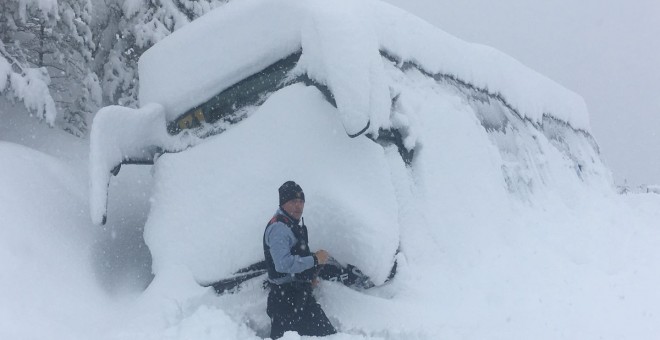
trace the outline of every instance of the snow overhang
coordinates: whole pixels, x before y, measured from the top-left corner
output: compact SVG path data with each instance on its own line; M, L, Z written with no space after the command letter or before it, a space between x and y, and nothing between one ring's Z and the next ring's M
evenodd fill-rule
M162 106L155 104L151 104L139 109L132 109L119 106L110 106L102 108L96 115L93 122L90 137L89 171L90 175L90 214L94 223L100 225L106 223L108 187L111 174L116 176L122 163L141 164L153 163L155 157L165 151L173 152L185 149L188 145L167 134L165 128L165 118Z
M227 4L192 22L161 41L144 53L139 61L140 101L142 105L153 102L163 105L167 120L171 121L242 80L295 53L302 53L294 72L328 88L332 95L347 133L352 136L364 130L377 135L379 129L389 127L391 96L381 57L382 50L404 62L411 62L433 74L445 74L504 98L523 116L538 124L547 115L568 123L574 128L589 131L587 108L582 98L508 56L490 47L465 42L450 35L420 19L388 4L370 0L353 1L341 0L330 2L318 0L247 0Z

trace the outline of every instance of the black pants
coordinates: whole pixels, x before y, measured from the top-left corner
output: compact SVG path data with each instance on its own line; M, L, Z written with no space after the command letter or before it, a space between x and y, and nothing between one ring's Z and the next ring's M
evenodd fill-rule
M271 339L281 338L286 331L297 331L300 335L313 336L324 336L337 333L335 329L330 322L320 306L313 297L311 284L307 283L291 283L280 285L271 284L267 305L267 313L271 320Z

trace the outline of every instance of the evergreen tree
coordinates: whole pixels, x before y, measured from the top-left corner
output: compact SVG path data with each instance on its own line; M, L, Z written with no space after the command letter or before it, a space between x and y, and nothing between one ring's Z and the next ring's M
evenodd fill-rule
M100 105L101 93L97 76L91 70L91 60L95 48L90 27L91 21L91 4L89 0L4 0L0 6L1 15L0 28L2 44L0 50L5 61L11 65L11 71L5 74L10 78L4 93L23 101L28 110L47 121L51 125L58 125L75 135L81 136L85 134L90 116Z
M78 136L85 135L92 114L102 105L117 104L130 107L138 106L138 81L137 62L142 53L162 39L191 21L228 1L224 0L95 0L96 11L93 18L91 0L0 0L0 95L22 101L29 111L52 126L58 126Z
M95 57L99 60L103 60L102 64L97 64L97 72L100 76L103 89L105 103L134 107L138 106L138 81L137 62L142 53L159 41L196 18L227 2L227 0L107 0L103 3L106 7L106 13L96 33L100 38L101 47Z

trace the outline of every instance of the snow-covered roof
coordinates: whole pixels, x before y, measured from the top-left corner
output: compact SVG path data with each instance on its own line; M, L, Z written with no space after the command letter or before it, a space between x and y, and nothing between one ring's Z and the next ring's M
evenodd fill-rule
M296 1L267 1L257 0L232 2L199 18L175 32L152 47L142 55L139 62L140 94L141 106L154 101L164 106L168 120L172 120L189 109L199 104L244 78L259 71L294 52L300 50L300 27L303 14Z
M468 43L454 37L416 17L388 4L373 0L348 1L292 0L247 0L229 3L192 22L158 43L142 55L139 64L141 105L156 102L164 106L168 121L172 120L244 78L291 54L303 51L296 72L304 73L317 82L328 86L335 98L346 132L350 135L362 131L368 123L370 132L389 127L390 89L380 54L384 52L402 62L412 62L431 74L449 75L493 94L501 96L524 117L540 123L545 115L553 116L578 129L589 130L588 115L585 103L581 97L497 50L481 45Z

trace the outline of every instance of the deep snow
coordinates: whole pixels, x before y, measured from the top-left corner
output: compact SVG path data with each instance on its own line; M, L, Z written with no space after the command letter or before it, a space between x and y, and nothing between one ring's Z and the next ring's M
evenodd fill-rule
M378 283L382 283L389 273L398 244L397 203L385 152L382 147L365 138L351 139L345 136L341 123L335 116L336 111L315 88L294 85L279 92L248 119L229 130L183 153L162 155L157 161L152 211L145 227L145 237L154 258L154 273L158 274L166 266L182 264L189 268L199 282L208 282L230 276L234 271L263 259L263 251L260 241L265 225L277 208L277 187L289 179L294 179L302 185L308 198L306 219L310 232L316 235L312 243L316 248L333 249L336 260L357 265Z
M379 56L381 50L402 60L418 64L429 72L451 75L475 86L503 96L523 115L538 123L547 114L568 123L577 129L589 130L587 108L582 98L506 55L489 47L464 42L397 8L379 1L367 0L358 1L340 0L329 3L321 0L252 0L232 2L213 11L180 29L145 52L139 62L141 106L153 102L163 105L168 121L229 87L236 82L301 49L303 56L298 69L332 90L346 131L350 136L361 130L371 120L369 131L377 132L380 127L389 127L388 110L390 95L384 75L384 66ZM231 32L231 34L208 34L208 32Z
M1 338L60 339L256 339L269 334L261 279L249 281L238 293L218 296L197 282L220 277L259 258L260 231L276 207L276 187L287 179L301 182L309 200L305 212L312 248L324 247L341 260L358 264L381 282L390 266L394 251L400 246L398 275L391 283L362 293L325 281L315 292L339 333L329 339L629 339L652 338L660 333L659 242L660 195L652 194L618 195L589 135L556 121L531 119L539 103L571 108L567 122L589 125L574 97L553 85L540 88L511 85L511 96L502 88L503 97L543 98L517 107L521 118L495 98L445 78L434 79L427 75L451 71L451 57L446 71L420 61L412 66L381 58L385 82L398 96L388 122L405 133L407 146L416 150L412 163L406 167L395 145L380 146L364 136L352 139L345 135L343 117L315 88L296 84L278 91L239 124L180 153L164 155L143 170L123 169L118 178L110 178L108 229L110 248L94 247L103 238L88 217L88 163L126 156L122 152L140 151L131 143L117 152L117 135L104 138L108 152L87 158L84 144L51 131L24 135L27 124L7 124L0 127L0 223L1 288L0 331ZM154 262L155 278L144 292L136 295L103 286L109 276L98 275L99 263L94 264L94 249L120 249L111 236L142 225ZM528 70L491 63L492 73L506 72L492 82L510 78L527 79ZM161 110L149 105L142 115L117 122L143 121L164 122ZM419 20L367 1L373 10L393 12L392 22L414 26ZM0 100L0 114L10 122L28 118L14 106ZM150 125L150 141L170 140ZM485 73L473 73L475 78L492 88ZM149 282L148 277L132 284L136 288ZM132 129L119 142L136 137ZM379 32L389 37L397 34L384 28ZM129 266L117 275L141 268ZM301 338L290 332L284 339Z

